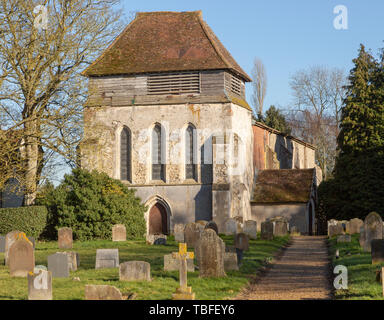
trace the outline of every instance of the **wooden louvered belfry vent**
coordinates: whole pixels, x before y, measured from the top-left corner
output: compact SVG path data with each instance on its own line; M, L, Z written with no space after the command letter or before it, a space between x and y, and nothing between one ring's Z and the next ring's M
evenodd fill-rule
M181 73L175 73L153 74L149 75L147 79L147 89L149 95L170 95L193 94L200 94L200 72L183 72Z
M225 78L225 87L226 91L237 95L241 97L244 97L245 95L245 86L243 81L237 77L232 74L228 73L226 73Z

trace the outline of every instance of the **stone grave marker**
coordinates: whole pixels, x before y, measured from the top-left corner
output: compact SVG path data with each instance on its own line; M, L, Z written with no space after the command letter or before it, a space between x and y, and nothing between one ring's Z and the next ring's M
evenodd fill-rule
M18 236L18 235L22 233L21 231L15 230L16 231L12 231L6 234L5 239L4 257L5 265L8 265L8 258L9 250L11 246L16 240ZM24 234L25 236L25 233Z
M224 270L226 271L239 270L238 263L237 254L233 252L225 252L224 259Z
M85 300L123 300L123 297L120 291L120 290L113 286L105 285L86 285L85 288Z
M172 254L167 254L169 255L164 255L164 271L179 271L180 267L180 260L176 258L174 258ZM195 272L194 259L188 259L187 257L187 271L190 272Z
M96 262L95 269L112 268L120 267L119 266L119 254L118 249L97 249L96 252Z
M340 223L336 223L338 224L333 224L328 226L328 235L330 239L331 237L344 234L344 230L342 224Z
M72 271L76 271L79 266L79 254L75 252L71 251L67 252L63 252L67 255L68 261L69 270Z
M150 245L166 245L167 240L167 236L163 234L150 234L146 235L146 243Z
M197 245L197 250L198 252L197 257L199 261L199 269L200 277L222 277L226 276L224 269L224 263L225 243L220 237L216 235L215 231L211 229L208 229L203 232L201 237Z
M371 248L372 264L375 264L384 262L384 240L380 239L375 239L371 241Z
M63 227L65 228L60 228L58 231L58 247L61 249L72 249L73 245L73 235L72 230L71 228Z
M119 275L120 281L151 281L150 269L150 265L148 262L140 261L130 261L122 263L121 263L119 267Z
M215 231L218 236L218 228L217 224L213 221L210 221L210 222L206 224L205 229L211 229Z
M371 241L375 239L383 239L383 222L379 214L378 214L374 212L370 212L372 213L368 214L364 221L364 226L365 240L363 246L363 250L367 252L371 252Z
M8 264L10 272L10 277L27 277L28 273L34 271L35 264L35 260L33 246L31 242L27 238L24 233L20 233L16 236L16 240L12 243L8 253Z
M244 222L244 226L243 229L245 234L249 236L250 239L257 239L257 222L252 220L248 220Z
M288 224L286 221L282 220L275 220L277 221L273 221L274 227L274 236L278 236L279 237L284 236L288 234Z
M198 224L199 223L188 223L185 228L184 233L184 240L188 247L191 247L195 248L197 244L197 243L201 236L201 229Z
M360 228L363 227L364 223L361 219L355 218L353 219L351 219L347 224L347 228L346 233L351 234L356 234L360 233Z
M126 229L125 225L121 224L117 224L112 227L112 241L126 241Z
M229 218L225 221L225 225L224 227L225 231L225 235L235 235L237 233L238 225L237 221L235 219Z
M175 241L180 242L184 242L184 233L185 225L183 224L175 224L174 227L174 233Z
M273 240L273 236L274 230L273 222L269 221L265 221L261 223L261 239L264 240Z
M52 277L55 278L68 278L69 276L69 270L70 270L68 261L68 257L67 253L63 252L58 252L49 256L48 257L48 271L52 272Z
M187 274L188 270L187 265L187 259L194 260L194 252L187 252L187 247L186 243L179 243L179 250L177 253L173 253L172 255L174 259L178 259L180 263L179 264L180 268L179 269L179 275L180 287L176 289L176 293L173 294L172 297L173 300L194 300L196 295L192 292L192 288L187 286ZM207 229L213 232L215 231L211 229Z
M41 269L36 272L28 272L28 300L52 300L52 274L50 271L42 270Z

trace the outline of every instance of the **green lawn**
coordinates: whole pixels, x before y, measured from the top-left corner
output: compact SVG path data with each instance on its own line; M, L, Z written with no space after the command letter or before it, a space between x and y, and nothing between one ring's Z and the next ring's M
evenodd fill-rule
M359 244L359 235L352 235L352 243L336 243L336 237L329 240L330 242L330 252L333 257L333 265L343 265L347 267L348 271L348 290L335 290L335 298L345 300L383 300L382 287L380 283L376 281L376 270L381 269L382 264L371 265L371 254L363 251ZM335 253L338 248L339 250L340 259L335 259Z
M172 294L178 286L178 272L163 272L163 255L178 251L178 246L173 237L168 237L167 246L154 246L146 245L144 240L121 242L103 241L75 242L72 250L78 252L80 257L80 268L75 272L71 272L70 277L65 279L53 279L53 300L79 300L84 299L84 288L86 284L106 284L116 286L123 293L135 292L138 300L159 300L170 299ZM280 248L289 241L289 236L271 241L255 240L250 240L250 250L245 253L241 270L228 272L226 278L206 278L200 279L198 271L188 274L188 283L196 294L198 300L229 299L237 294L241 288L247 284L251 276ZM94 270L95 264L96 249L118 248L120 263L133 260L146 261L151 264L152 282L119 282L119 268ZM27 299L28 286L26 278L11 278L7 267L0 265L0 300L22 300ZM57 247L57 242L37 242L35 252L35 265L47 265L47 256L60 251ZM228 246L233 245L233 236L221 236ZM3 261L4 254L0 252L0 261ZM79 277L81 281L73 281L73 277Z

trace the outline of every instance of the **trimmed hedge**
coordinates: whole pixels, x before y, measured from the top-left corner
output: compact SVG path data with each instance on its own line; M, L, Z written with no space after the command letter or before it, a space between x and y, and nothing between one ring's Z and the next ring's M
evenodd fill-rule
M29 207L7 208L0 208L0 234L4 235L12 231L17 230L24 232L28 236L34 237L37 240L46 226L48 211L45 206L31 206Z

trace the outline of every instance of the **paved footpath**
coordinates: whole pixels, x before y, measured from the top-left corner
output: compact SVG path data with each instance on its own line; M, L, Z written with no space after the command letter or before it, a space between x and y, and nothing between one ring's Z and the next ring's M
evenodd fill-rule
M331 288L328 253L326 245L326 237L314 236L301 236L292 238L292 243L285 251L281 258L274 262L270 269L259 279L242 292L236 299L247 300L290 300L313 299L331 299Z

